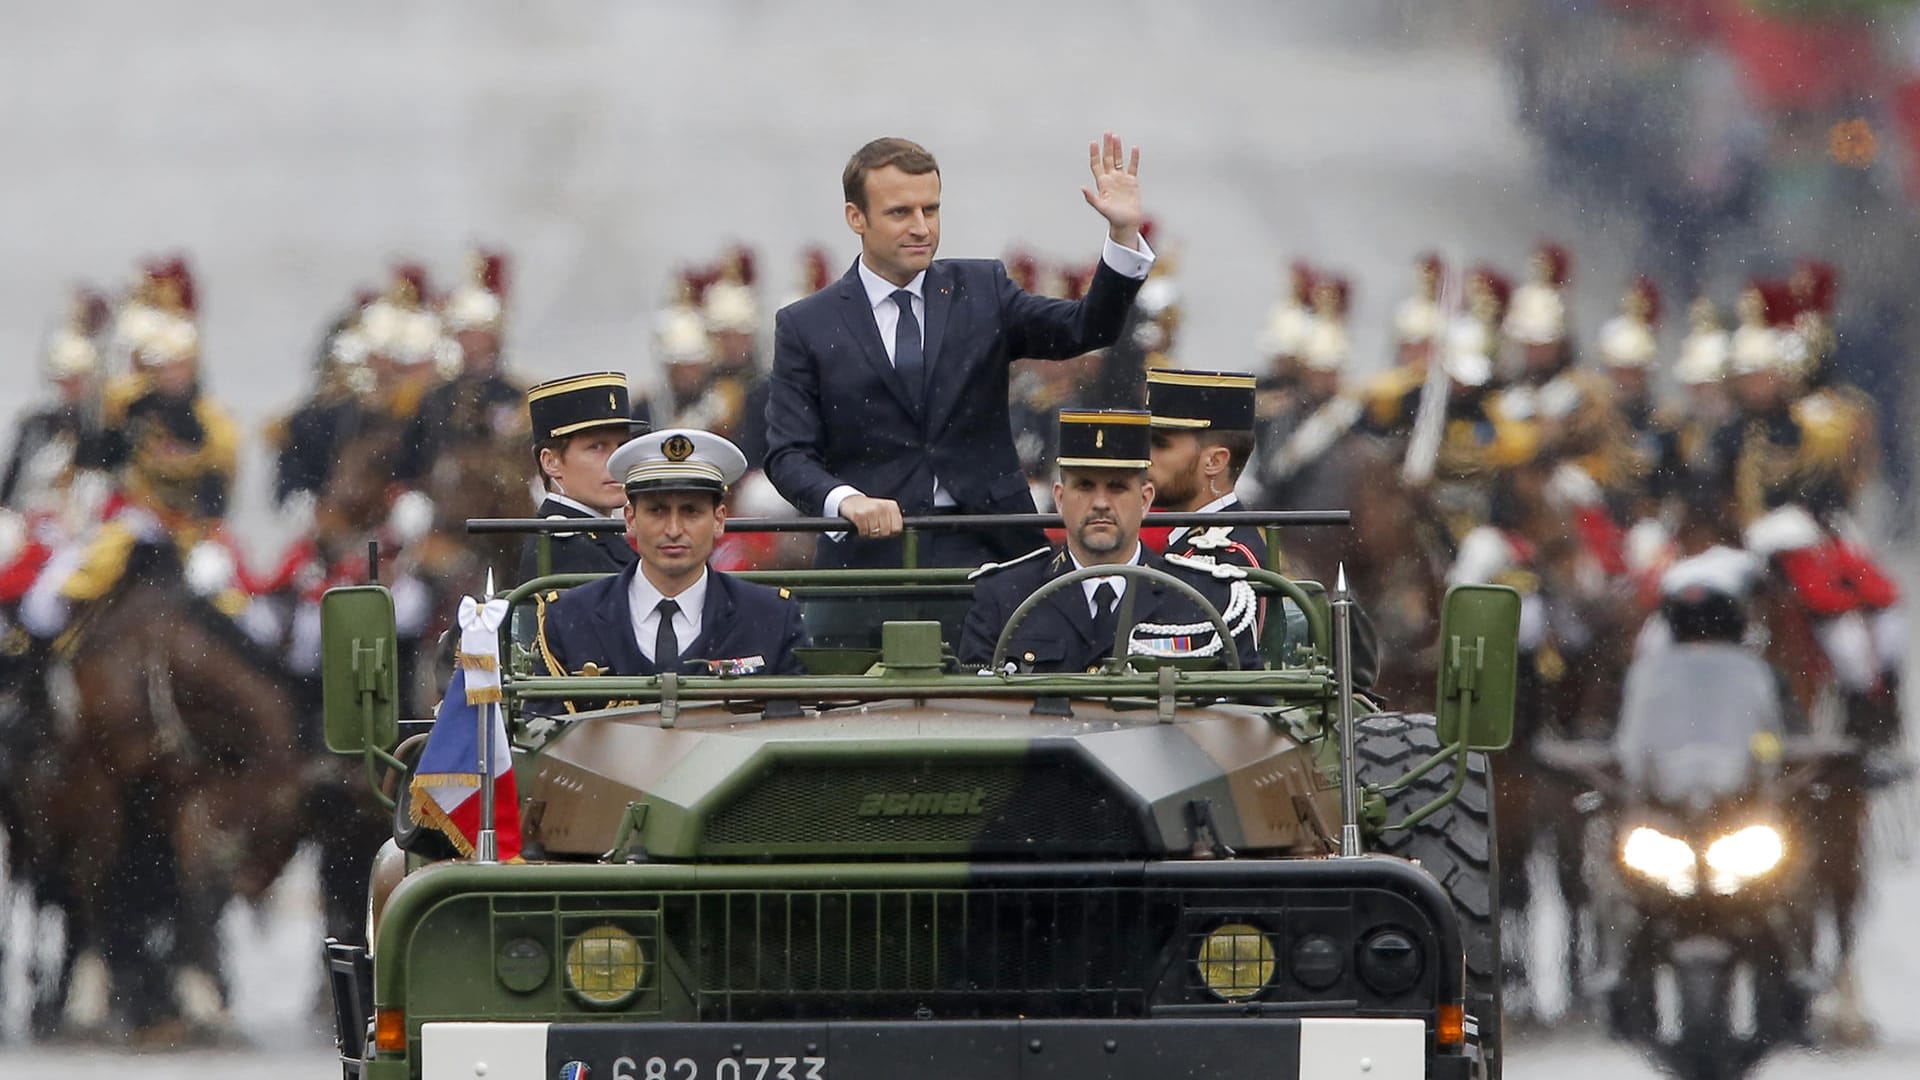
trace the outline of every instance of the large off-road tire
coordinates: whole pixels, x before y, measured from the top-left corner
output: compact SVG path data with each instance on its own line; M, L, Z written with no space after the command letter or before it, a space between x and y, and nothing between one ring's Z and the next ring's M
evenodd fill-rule
M1409 829L1384 831L1371 846L1375 851L1417 861L1452 897L1459 919L1467 967L1467 1011L1475 1020L1484 1063L1483 1080L1500 1080L1502 1061L1501 1019L1502 1015L1500 917L1491 778L1487 755L1470 752L1466 785L1455 802ZM1357 782L1384 787L1441 749L1433 715L1385 713L1356 717ZM1454 768L1445 764L1387 796L1387 820L1394 823L1445 792L1452 783Z

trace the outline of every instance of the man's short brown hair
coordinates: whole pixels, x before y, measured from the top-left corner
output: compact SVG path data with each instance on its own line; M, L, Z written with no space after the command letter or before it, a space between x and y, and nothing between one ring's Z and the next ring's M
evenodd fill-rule
M870 171L891 165L910 175L939 174L939 168L933 156L918 144L902 138L886 137L871 141L855 152L843 170L843 191L846 202L853 204L865 213L867 209L865 184L867 175Z
M1255 434L1248 431L1220 430L1207 429L1198 432L1200 445L1204 448L1223 447L1229 451L1227 478L1229 482L1236 483L1252 457L1256 444Z

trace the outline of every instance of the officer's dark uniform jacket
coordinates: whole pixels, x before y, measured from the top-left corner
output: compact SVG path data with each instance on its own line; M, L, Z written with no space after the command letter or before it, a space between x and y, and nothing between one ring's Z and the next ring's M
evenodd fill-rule
M1077 583L1058 590L1032 610L1017 629L1005 656L1024 670L1040 672L1081 672L1097 666L1114 648L1112 639L1098 640L1085 588ZM991 660L995 643L1017 607L1045 583L1075 570L1071 555L1062 548L1043 548L1005 564L990 564L977 573L973 603L965 619L958 653L963 664L985 665ZM1163 584L1135 580L1128 580L1126 593L1134 596L1134 624L1190 625L1206 619L1191 601ZM1229 603L1229 583L1179 567L1143 548L1141 564L1171 573L1195 586L1223 614ZM1255 630L1250 627L1235 638L1243 669L1260 666ZM1209 624L1196 638L1203 645L1216 637ZM1158 636L1136 629L1136 640Z
M1213 557L1216 562L1263 569L1267 568L1268 550L1264 539L1257 527L1241 525L1212 527L1198 526L1175 529L1170 537L1164 554L1192 557L1197 555ZM1247 509L1237 498L1218 508L1217 513L1241 512Z
M794 649L808 644L798 604L782 590L742 581L709 567L699 636L683 646L678 670L687 674L709 674L709 662L734 662L737 674L803 674ZM634 634L629 595L638 562L617 575L561 592L543 594L538 605L537 673L543 674L652 676L661 669L642 652Z
M613 573L632 567L638 559L623 532L580 532L550 534L550 574ZM538 513L541 518L591 519L596 516L614 516L617 512L601 515L590 514L576 507L550 497L541 502ZM527 538L519 568L519 580L525 582L538 575L538 551L539 537Z

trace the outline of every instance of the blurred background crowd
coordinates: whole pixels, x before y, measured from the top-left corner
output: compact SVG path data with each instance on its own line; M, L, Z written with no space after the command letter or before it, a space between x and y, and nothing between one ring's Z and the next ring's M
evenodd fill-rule
M1015 368L1016 445L1036 482L1048 479L1056 409L1137 402L1146 365L1249 370L1263 379L1261 453L1242 481L1252 505L1301 505L1299 429L1332 400L1352 403L1355 420L1404 435L1414 417L1393 411L1411 366L1439 356L1462 388L1528 381L1530 348L1644 401L1647 426L1726 418L1743 329L1787 379L1848 388L1849 462L1872 464L1846 498L1876 544L1911 528L1913 354L1920 349L1920 4L1912 0L1520 0L1034 4L983 0L956 17L883 33L860 3L341 3L271 11L224 0L165 5L101 1L10 11L0 81L15 107L2 110L0 349L15 359L0 425L10 455L0 496L0 602L20 604L64 549L62 601L84 601L103 522L175 535L203 592L312 671L312 631L297 610L329 584L366 576L363 535L380 537L403 614L419 633L445 614L429 585L409 604L403 582L472 581L491 555L462 532L465 517L524 515L535 505L523 388L573 371L624 371L647 418L729 434L758 466L773 312L851 265L837 180L848 152L878 134L914 137L942 161L946 256L1000 257L1025 289L1073 297L1098 257L1099 223L1076 194L1085 138L1108 127L1137 143L1157 262L1121 342L1100 355ZM777 538L739 536L717 555L724 566L773 565L797 556ZM733 495L740 515L787 513L771 486L750 478ZM393 421L394 440L358 440L369 416Z

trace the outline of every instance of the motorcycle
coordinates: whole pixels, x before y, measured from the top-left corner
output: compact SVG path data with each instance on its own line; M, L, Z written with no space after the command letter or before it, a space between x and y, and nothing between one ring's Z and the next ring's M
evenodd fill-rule
M1669 1071L1688 1080L1739 1080L1780 1045L1807 1041L1810 1004L1824 982L1814 952L1821 836L1818 810L1833 782L1841 782L1857 756L1851 745L1787 733L1789 718L1773 670L1736 643L1700 642L1672 646L1635 661L1628 673L1619 727L1612 743L1557 743L1541 747L1542 761L1582 778L1592 789L1581 808L1608 811L1611 822L1610 880L1596 889L1602 969L1598 978L1613 1034L1645 1049Z

